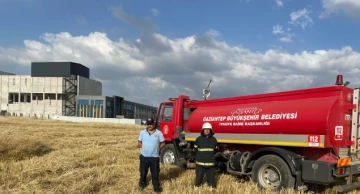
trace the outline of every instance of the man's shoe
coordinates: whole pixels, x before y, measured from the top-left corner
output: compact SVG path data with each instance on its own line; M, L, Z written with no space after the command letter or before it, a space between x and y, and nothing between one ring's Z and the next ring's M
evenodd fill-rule
M158 188L153 190L155 191L153 192L160 193L162 192L162 188Z
M194 186L194 191L196 191L200 190L201 186L197 185Z
M146 187L146 184L145 183L141 183L140 185L139 183L139 189L142 190Z
M209 187L213 189L216 189L216 186L214 185L208 184Z

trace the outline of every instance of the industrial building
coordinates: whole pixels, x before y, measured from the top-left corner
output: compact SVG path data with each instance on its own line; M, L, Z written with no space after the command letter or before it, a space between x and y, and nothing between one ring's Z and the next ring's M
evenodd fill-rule
M16 75L11 73L0 71L0 84L1 96L0 100L1 106L1 115L23 116L30 117L48 118L54 115L87 117L106 118L123 118L140 119L144 120L149 116L153 116L156 112L157 108L125 100L119 96L102 96L102 83L98 81L90 79L90 69L81 64L70 62L31 62L31 75Z
M9 114L13 116L40 117L40 118L47 117L54 115L75 116L76 112L76 95L102 95L102 83L95 80L89 79L89 68L77 63L69 62L33 62L31 65L31 75L17 75L5 72L1 72L0 76L1 94L1 111L2 115Z
M124 114L125 118L139 119L146 120L147 120L148 117L155 117L157 110L157 108L143 104L124 100Z
M118 116L122 115L122 110L124 98L116 96L112 97L104 96L82 95L78 95L76 101L77 99L77 105L76 116L81 117L105 118L116 118L118 114Z
M77 107L76 116L81 117L106 118L122 118L137 119L146 120L150 116L154 117L156 113L157 109L158 108L130 101L124 100L124 98L119 96L115 96L115 95L111 97L107 96L80 95L79 95L77 97Z

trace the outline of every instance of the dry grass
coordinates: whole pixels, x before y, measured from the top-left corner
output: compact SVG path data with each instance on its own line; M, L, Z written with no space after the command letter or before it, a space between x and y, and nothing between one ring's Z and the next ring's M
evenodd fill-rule
M149 173L148 178L149 184L143 192L137 190L139 175L139 166L138 162L139 150L136 146L138 133L142 127L138 126L102 124L85 124L23 118L8 118L0 117L0 193L121 193L153 193ZM258 191L251 181L237 178L233 176L221 174L217 175L217 189L212 191L206 186L198 191L193 189L194 177L194 170L182 171L174 166L161 166L161 172L160 177L164 192L173 194L184 193L272 193ZM319 190L315 192L332 193L332 188L323 191ZM281 193L295 193L291 189Z

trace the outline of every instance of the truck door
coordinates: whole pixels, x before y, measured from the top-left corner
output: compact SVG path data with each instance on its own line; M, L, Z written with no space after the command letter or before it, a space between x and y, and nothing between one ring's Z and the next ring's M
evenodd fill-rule
M166 141L171 141L172 137L173 129L173 103L164 103L161 107L160 112L160 116L159 114L158 120L160 124L160 128L163 133L164 137Z

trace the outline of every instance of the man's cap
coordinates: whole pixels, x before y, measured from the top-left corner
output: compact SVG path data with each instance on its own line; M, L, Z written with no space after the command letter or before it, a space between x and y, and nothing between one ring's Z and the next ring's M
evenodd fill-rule
M150 117L149 117L146 122L147 125L153 125L154 123L154 119Z

